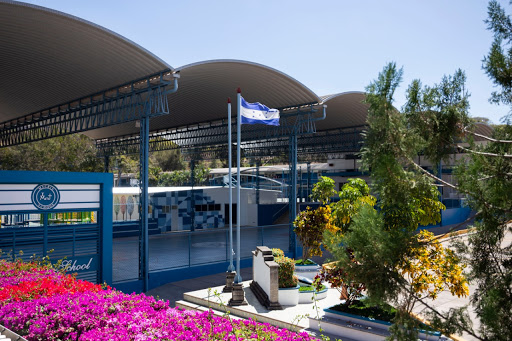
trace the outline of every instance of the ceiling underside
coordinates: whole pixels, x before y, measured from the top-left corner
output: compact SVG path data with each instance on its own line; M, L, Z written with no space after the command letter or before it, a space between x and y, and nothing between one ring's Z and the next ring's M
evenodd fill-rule
M1 67L0 86L0 122L13 119L132 81L165 70L173 70L170 66L143 48L113 32L92 23L70 15L41 7L17 2L0 0L0 63Z

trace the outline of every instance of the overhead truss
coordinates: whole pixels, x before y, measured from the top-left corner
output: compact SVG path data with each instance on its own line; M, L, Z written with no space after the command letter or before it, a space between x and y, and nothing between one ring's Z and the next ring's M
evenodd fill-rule
M11 146L84 131L115 125L140 119L147 116L151 117L170 113L167 99L168 87L174 79L174 85L177 86L176 76L168 69L155 74L65 103L20 117L0 123L0 147Z
M208 159L220 154L223 158L227 153L227 143L228 125L227 119L218 121L186 126L165 131L159 131L151 133L149 145L151 151L159 151L179 148L185 154L191 155L196 151ZM289 108L280 109L285 112L281 115L280 126L242 125L242 149L249 141L270 140L287 137L294 133L298 135L311 134L316 131L315 114L318 110L313 103L294 108L293 113ZM139 140L139 135L130 135L116 138L97 140L96 143L100 156L112 156L126 154L138 154ZM233 136L236 141L236 122L232 127Z

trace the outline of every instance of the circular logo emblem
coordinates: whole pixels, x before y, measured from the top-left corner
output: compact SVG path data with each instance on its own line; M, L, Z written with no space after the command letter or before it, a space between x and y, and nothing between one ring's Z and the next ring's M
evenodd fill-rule
M48 210L52 209L58 205L60 200L60 194L58 189L54 185L48 184L41 184L36 186L32 192L31 198L33 205L37 208L41 210Z

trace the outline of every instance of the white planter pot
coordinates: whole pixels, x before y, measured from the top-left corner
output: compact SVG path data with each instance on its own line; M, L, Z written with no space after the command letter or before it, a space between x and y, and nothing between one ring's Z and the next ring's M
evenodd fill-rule
M317 274L319 274L321 268L319 265L315 264L313 265L295 265L295 272L298 276L302 276L313 280Z
M299 304L310 303L314 302L313 301L314 295L314 291L304 291L300 292L299 290ZM327 294L327 288L323 290L322 290L316 294L316 299L319 300L326 298Z
M294 306L298 304L299 302L299 287L298 285L294 288L279 288L278 291L278 301L280 305L285 306Z

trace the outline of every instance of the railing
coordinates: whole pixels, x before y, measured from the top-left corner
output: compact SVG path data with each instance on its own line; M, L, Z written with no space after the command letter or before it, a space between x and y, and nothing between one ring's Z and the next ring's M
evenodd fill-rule
M149 236L149 261L150 272L183 268L229 261L229 228L209 229L192 231L181 231ZM289 224L275 225L253 227L241 227L241 259L252 257L251 251L257 247L263 245L273 248L279 248L286 252L289 252ZM113 245L113 276L114 282L118 282L136 279L138 278L138 238L134 237L115 238ZM236 249L236 228L233 232L233 248Z
M27 227L23 226L7 227L0 229L0 248L2 251L0 258L9 259L13 257L28 260L34 255L39 258L49 254L51 261L56 261L60 259L88 255L100 255L100 230L97 224L65 224L61 225L49 225L45 234L44 227ZM97 282L99 278L99 272L97 271L79 273L77 278Z

